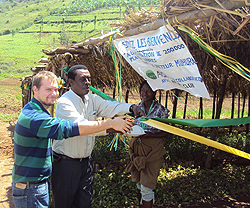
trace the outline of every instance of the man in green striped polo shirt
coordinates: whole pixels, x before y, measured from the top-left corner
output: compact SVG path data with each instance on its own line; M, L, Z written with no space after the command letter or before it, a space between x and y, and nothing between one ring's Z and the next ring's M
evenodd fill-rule
M14 151L15 159L12 176L13 182L12 184L13 200L15 207L27 207L31 208L36 207L49 207L49 183L47 179L51 176L52 170L52 139L60 140L65 138L96 133L110 128L123 133L126 134L130 132L132 124L122 118L117 118L112 120L100 121L87 121L76 123L71 121L52 117L47 110L49 107L54 105L58 95L57 76L51 72L43 71L33 77L32 89L34 95L30 102L24 106L16 124L14 136Z

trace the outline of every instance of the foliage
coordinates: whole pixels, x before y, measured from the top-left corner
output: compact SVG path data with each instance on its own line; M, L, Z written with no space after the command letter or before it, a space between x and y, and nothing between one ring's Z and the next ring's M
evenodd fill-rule
M10 0L0 2L0 79L7 77L22 77L31 73L30 68L35 67L38 63L39 59L45 56L42 52L42 49L49 49L58 47L63 45L68 46L75 42L79 42L87 37L104 32L108 32L111 30L109 23L114 22L121 19L126 10L131 6L142 5L149 8L152 4L159 5L159 1L153 0L143 0L137 1L131 0L127 1L119 0L112 1L108 0L86 1L88 0L77 0L73 1L69 0L44 0L38 1L36 0L22 1L15 2Z
M227 196L235 197L238 195L247 195L249 190L248 185L250 181L250 171L249 167L232 165L229 163L215 166L210 169L206 169L200 166L191 166L185 167L178 165L165 169L161 169L156 190L156 205L164 205L164 207L182 207L192 203L196 203L205 201L209 202ZM113 148L111 151L107 147L112 140L112 136L98 138L92 155L95 164L100 164L99 169L95 172L94 185L93 207L128 207L138 205L136 194L136 184L131 182L130 175L124 172L126 165L129 161L128 152L124 145L120 143L116 152ZM205 155L204 151L205 147L194 142L179 138L174 137L165 143L170 146L165 146L168 159L167 163L171 164L171 159L180 157L183 161L187 155L186 162L191 158L201 159L202 154ZM249 138L244 135L229 135L220 138L220 141L228 139L232 141L232 145L239 148L248 145ZM220 150L217 154L223 154ZM185 150L188 152L184 156Z
M143 0L141 1L135 0L90 0L76 0L69 4L64 6L64 7L56 9L55 12L55 13L60 14L66 14L79 13L90 12L100 8L117 7L125 6L129 8L132 7L136 6L140 7L141 5L146 6L151 6L152 4L159 5L159 1L157 0Z
M24 35L17 33L14 38L10 35L0 36L0 42L5 44L0 44L0 78L9 77L22 77L28 74L31 74L30 69L32 67L34 67L37 62L42 57L45 55L41 52L43 48L50 48L49 43L52 37L49 35L45 36L40 40L38 34L28 34Z
M136 199L135 200L135 195L132 190L136 189L135 188L135 184L133 184L131 180L124 172L108 171L105 169L103 169L96 173L95 172L94 183L93 207L127 207L134 203Z
M250 172L249 168L243 167L238 167L234 165L226 164L228 165L221 165L208 170L199 168L194 169L188 168L181 168L174 170L170 169L169 171L162 170L159 177L158 186L156 190L156 197L157 203L163 204L186 205L191 202L212 201L226 196L230 196L234 197L238 195L244 194L248 194L248 184L250 180Z
M121 165L124 166L129 160L128 148L120 140L118 143L116 152L113 147L112 149L108 147L112 140L114 136L113 134L109 134L108 136L96 138L96 144L94 150L92 154L93 160L95 164L99 164L102 168L107 166L114 169L119 169Z
M196 167L200 166L204 167L207 158L207 154L209 147L203 144L184 138L180 137L176 135L170 135L165 141L165 147L166 151L165 158L166 161L170 167L174 166L175 167L181 164L182 166L189 167L195 166ZM220 128L218 128L218 134L216 137L216 141L220 143L224 144L242 151L250 152L250 138L249 134L244 133L232 132L226 132L225 129L220 132ZM213 161L217 161L216 163L222 164L225 161L230 163L240 158L234 155L217 149L213 149ZM185 127L184 130L200 135L206 138L211 139L211 128L205 128L201 130L198 128L193 128Z
M13 3L12 1L5 1L0 4L0 35L4 35L12 33L12 31L19 32L29 28L34 24L39 24L48 23L50 16L59 15L62 17L60 22L63 23L62 19L67 18L71 15L70 21L87 20L82 16L89 12L100 10L108 11L109 15L109 19L114 19L111 14L114 12L119 14L119 20L127 9L133 7L138 6L138 9L142 5L145 7L149 7L152 5L159 5L159 0L139 0L141 1L129 0L126 1L122 0L77 0L73 1L69 0L44 0L40 1L32 0L27 1L21 1ZM86 14L89 16L91 15L91 20L96 14ZM100 15L101 20L104 17Z
M94 189L93 203L93 207L128 207L133 201L135 199L132 192L129 192L134 185L130 179L126 173L125 175L124 169L129 160L128 148L120 140L118 143L117 149L112 148L112 150L109 146L114 136L115 135L111 134L104 137L100 137L96 139L96 144L92 153L93 160L95 172L93 189ZM123 193L128 191L129 193L125 194Z

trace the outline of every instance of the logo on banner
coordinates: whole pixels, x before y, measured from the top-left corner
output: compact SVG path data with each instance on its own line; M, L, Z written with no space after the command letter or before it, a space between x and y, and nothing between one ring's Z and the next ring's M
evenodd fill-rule
M151 78L152 79L157 79L157 77L152 70L147 70L146 73L147 77Z

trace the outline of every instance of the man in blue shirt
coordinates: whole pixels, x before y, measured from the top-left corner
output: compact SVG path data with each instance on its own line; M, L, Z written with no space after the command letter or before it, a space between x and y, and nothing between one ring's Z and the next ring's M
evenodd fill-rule
M51 72L43 71L34 76L33 79L32 88L34 96L29 103L25 105L20 114L16 126L14 136L14 151L15 159L12 176L13 180L12 186L13 196L13 202L16 207L49 207L49 184L47 179L51 176L52 170L52 139L56 139L60 140L64 138L73 137L79 135L84 135L91 134L111 128L122 133L127 134L131 129L132 124L122 118L117 118L112 120L100 121L90 121L74 123L72 121L51 117L47 110L49 107L54 105L58 95L57 76Z

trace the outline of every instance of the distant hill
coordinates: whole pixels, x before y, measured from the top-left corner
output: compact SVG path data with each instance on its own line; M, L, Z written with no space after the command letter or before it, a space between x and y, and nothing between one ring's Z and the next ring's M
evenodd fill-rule
M109 32L111 29L109 24L121 20L129 8L138 9L142 7L148 9L153 5L155 10L158 10L159 0L70 0L0 0L0 79L4 77L22 77L23 75L30 74L30 68L35 67L40 58L46 56L42 53L42 49L46 49L55 48L59 46L67 46L91 36L100 36L102 32Z
M92 13L92 22L96 21L93 18L96 15L97 21L104 16L107 16L103 20L109 19L109 21L116 20L120 20L128 8L140 8L143 4L143 7L148 7L151 5L158 5L160 1L154 0L96 0L21 0L17 1L13 0L2 0L0 4L0 35L4 35L23 31L35 24L44 23L62 23L77 23L89 21L89 17L87 19L81 19L78 17L88 13L88 16ZM101 16L100 14L98 18L98 11L103 10ZM70 16L72 17L66 22L66 16L67 18ZM78 16L76 20L71 16ZM114 12L120 15L115 15L113 20ZM57 18L52 18L60 16L60 20ZM44 22L42 21L47 20Z

